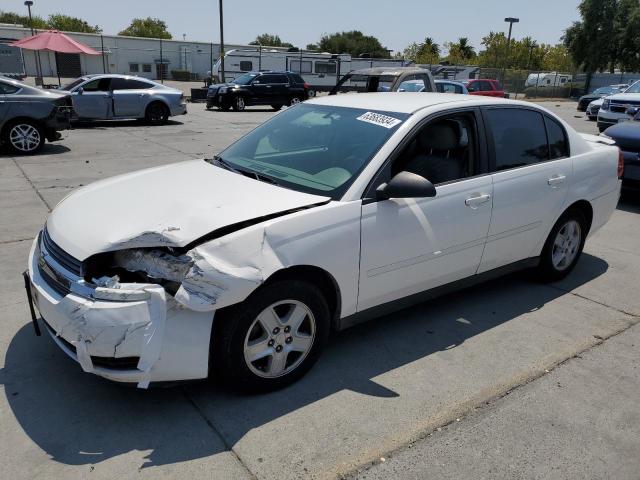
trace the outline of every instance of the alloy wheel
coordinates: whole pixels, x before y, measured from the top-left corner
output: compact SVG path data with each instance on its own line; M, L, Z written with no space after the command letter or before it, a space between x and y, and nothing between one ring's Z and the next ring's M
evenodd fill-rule
M17 124L10 130L9 137L12 146L17 150L24 152L31 152L37 149L41 142L41 135L37 128L29 124Z
M296 300L285 300L274 303L263 310L254 320L247 333L244 344L244 358L247 366L256 375L263 378L275 378L283 376L295 370L304 360L309 353L313 345L316 332L316 322L313 313L304 303Z
M552 261L553 265L558 271L562 271L570 267L577 256L579 252L582 239L582 234L581 227L578 221L574 220L570 220L559 229L554 241L552 249Z

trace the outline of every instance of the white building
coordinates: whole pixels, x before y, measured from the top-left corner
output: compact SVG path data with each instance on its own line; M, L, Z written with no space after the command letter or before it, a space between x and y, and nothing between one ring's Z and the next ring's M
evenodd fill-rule
M135 37L65 32L74 39L104 54L100 56L95 56L72 54L59 54L51 52L39 52L43 76L56 77L59 69L60 77L75 77L86 74L111 73L132 74L158 80L164 68L163 78L172 78L171 71L184 70L191 72L195 78L204 78L220 55L219 44L181 40L165 40ZM6 46L12 42L30 36L30 29L12 25L0 24L0 74L21 73L31 76L36 76L36 52ZM23 72L14 71L16 62L22 64ZM244 47L240 45L226 45L227 49Z

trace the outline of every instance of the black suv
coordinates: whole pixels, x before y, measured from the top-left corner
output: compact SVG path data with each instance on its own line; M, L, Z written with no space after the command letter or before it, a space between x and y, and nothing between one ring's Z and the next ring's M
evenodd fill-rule
M231 108L237 111L243 111L246 106L257 105L269 105L275 110L279 110L285 105L291 105L296 104L309 98L309 86L299 74L288 72L278 72L268 71L266 72L247 72L229 83L212 85L208 88L206 108L210 109L216 106L225 112Z

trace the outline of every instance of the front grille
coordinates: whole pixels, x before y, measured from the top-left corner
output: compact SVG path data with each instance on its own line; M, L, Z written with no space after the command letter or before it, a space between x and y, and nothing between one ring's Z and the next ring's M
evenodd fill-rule
M626 113L627 109L633 107L640 107L640 101L618 101L610 100L610 110L614 112L621 113Z
M118 358L114 357L110 357L90 356L91 359L94 366L114 370L135 370L141 357L122 357ZM75 346L60 336L56 336L55 332L45 319L42 319L46 327L51 333L55 337L69 350L75 355L77 355Z
M38 270L41 276L46 283L50 287L57 293L63 297L67 295L71 292L70 287L69 281L59 276L47 265L42 258L38 260Z
M57 263L76 276L81 277L82 275L82 262L76 259L67 253L52 240L49 235L46 227L42 230L41 242L47 252Z

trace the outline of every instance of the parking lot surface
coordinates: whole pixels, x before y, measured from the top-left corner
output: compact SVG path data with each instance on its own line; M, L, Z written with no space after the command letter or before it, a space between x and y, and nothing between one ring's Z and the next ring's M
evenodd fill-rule
M595 478L615 465L618 479L640 471L638 430L638 335L640 262L638 251L640 202L633 198L621 203L610 222L587 243L585 253L574 272L564 281L550 285L537 284L520 273L387 316L334 335L326 352L312 371L298 383L280 392L246 397L217 384L205 382L145 391L120 386L83 373L48 337L34 337L21 278L30 244L52 207L75 188L103 178L152 166L212 155L274 113L253 107L242 113L207 112L202 104L189 104L189 114L160 127L148 127L135 122L99 123L79 126L32 158L0 156L0 298L4 327L0 332L0 389L0 457L5 478L227 478L290 479L362 475L384 477L415 473L415 478L446 477L427 467L445 458L461 463L469 456L486 456L482 469L458 471L457 479L474 473L476 478L570 478L572 456L568 454L553 470L526 469L511 458L541 462L559 446L591 434L595 440L576 448L576 461L599 465L587 471ZM543 103L583 132L596 133L595 123L584 120L571 101ZM532 429L537 423L553 422L556 414L561 417L555 430ZM425 453L420 460L406 453L411 443ZM393 452L388 464L362 470ZM617 435L615 427L626 422L637 425ZM569 429L583 417L591 421L581 428ZM550 437L544 449L533 440ZM403 469L412 462L414 470Z

